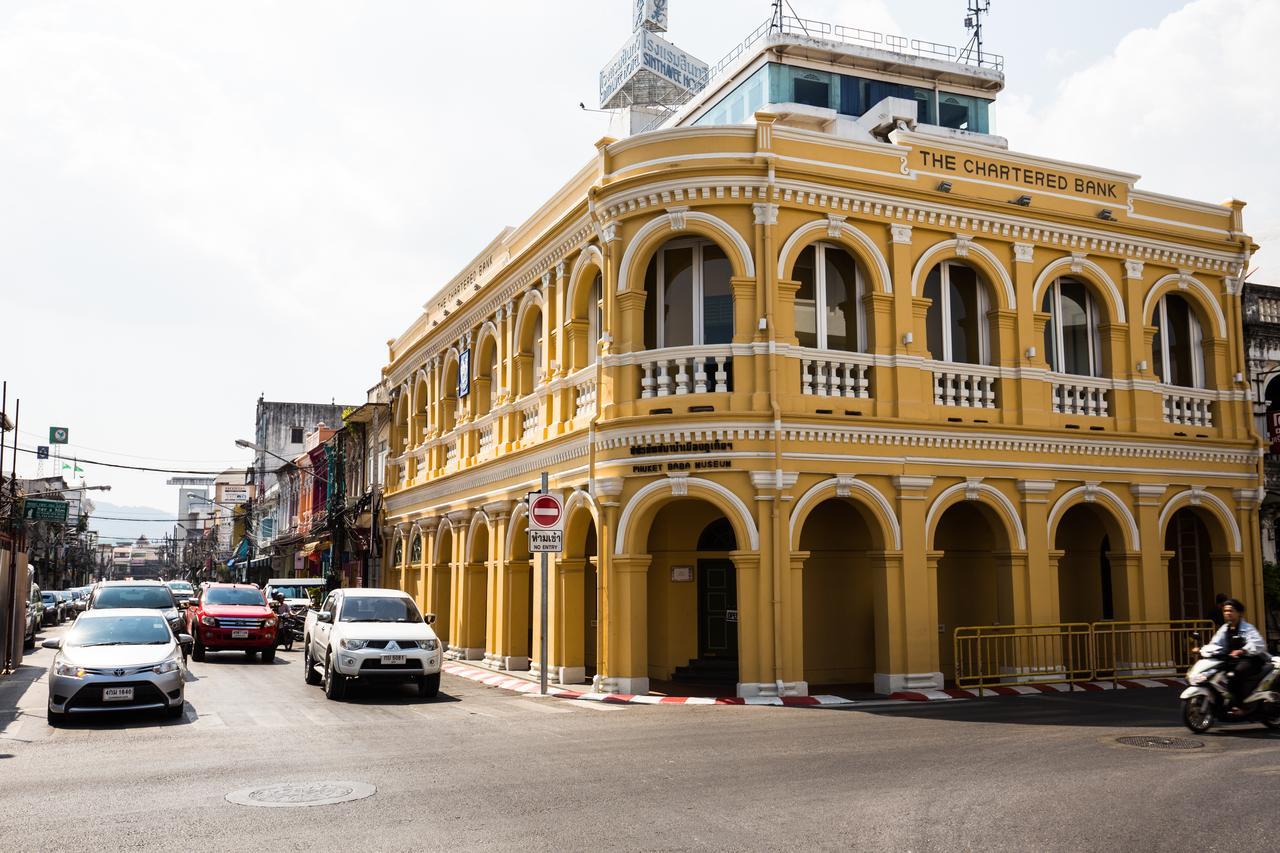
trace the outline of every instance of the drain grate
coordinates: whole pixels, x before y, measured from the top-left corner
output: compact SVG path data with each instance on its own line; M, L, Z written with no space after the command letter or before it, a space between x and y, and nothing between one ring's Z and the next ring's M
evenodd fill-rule
M1178 737L1146 736L1118 737L1117 742L1123 745L1147 749L1168 750L1189 750L1198 749L1204 747L1204 742L1197 739Z
M227 794L225 800L240 805L266 807L301 807L333 804L366 798L376 793L376 787L365 783L334 781L322 781L307 783L283 783L261 787L241 789Z

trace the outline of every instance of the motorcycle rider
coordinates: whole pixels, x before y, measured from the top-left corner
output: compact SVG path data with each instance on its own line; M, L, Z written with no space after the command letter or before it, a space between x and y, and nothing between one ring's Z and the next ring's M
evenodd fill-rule
M1265 640L1255 626L1243 620L1244 606L1238 599L1228 598L1222 604L1223 623L1210 641L1199 650L1203 658L1221 658L1234 662L1230 677L1231 691L1234 704L1233 714L1239 714L1244 700L1248 694L1247 689L1252 687L1268 656Z

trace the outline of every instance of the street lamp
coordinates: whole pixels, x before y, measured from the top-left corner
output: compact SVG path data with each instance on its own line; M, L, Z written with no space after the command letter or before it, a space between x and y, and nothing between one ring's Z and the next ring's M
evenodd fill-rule
M270 455L323 483L327 483L327 479L315 473L311 469L299 467L295 462L267 449L256 443L245 439L236 439L234 443L238 447Z

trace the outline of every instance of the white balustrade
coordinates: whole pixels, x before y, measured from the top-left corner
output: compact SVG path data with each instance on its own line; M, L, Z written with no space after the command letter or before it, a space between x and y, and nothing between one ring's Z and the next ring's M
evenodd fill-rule
M706 352L684 355L690 348L654 351L655 356L638 362L641 368L641 399L709 392L722 393L732 390L729 373L731 358L727 348L718 348L719 352Z
M1078 381L1055 381L1053 383L1053 397L1052 404L1054 413L1088 416L1107 416L1109 412L1109 400L1106 386L1097 383Z
M445 445L445 465L447 466L457 462L459 454L458 440L454 440Z
M934 378L934 401L936 405L996 409L996 376L962 370L948 370L935 368L933 372Z
M1198 427L1213 427L1212 398L1202 393L1176 392L1164 392L1162 396L1163 400L1163 420L1171 424Z
M496 433L494 425L491 423L480 428L478 444L480 453L483 454L492 450L496 442Z
M539 407L536 402L522 410L522 438L529 438L534 434L539 424Z
M1258 319L1262 322L1274 324L1280 324L1280 299L1261 296L1257 299L1258 313Z
M597 388L594 378L579 383L575 388L575 418L592 415L596 412Z
M802 357L801 362L801 381L802 393L806 395L855 398L868 398L870 394L868 373L870 368L866 361L848 356L824 356L817 358Z

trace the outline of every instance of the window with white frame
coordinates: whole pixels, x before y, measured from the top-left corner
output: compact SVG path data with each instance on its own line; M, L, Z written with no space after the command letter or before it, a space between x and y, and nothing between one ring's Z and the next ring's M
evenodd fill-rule
M542 318L540 313L533 318L531 351L533 384L534 388L542 384L544 371L543 364L543 341Z
M602 274L596 273L590 294L587 315L588 323L587 364L594 364L598 356L599 344L603 329L602 302Z
M645 333L646 347L650 349L698 345L728 344L733 340L733 300L731 284L732 269L725 253L713 243L703 240L680 239L667 243L656 253L646 272Z
M927 276L923 295L931 301L926 318L927 345L933 359L940 361L975 364L987 363L990 356L987 317L989 298L987 289L973 268L955 261L945 261L934 267Z
M489 351L489 360L486 368L489 381L488 386L488 394L489 410L491 411L496 404L498 397L498 391L499 377L497 351L496 345L491 345Z
M853 256L840 247L824 243L818 243L803 249L794 267L793 278L800 283L795 298L795 316L796 334L801 347L857 352L866 350L865 318L863 309L864 279Z
M1101 363L1098 338L1098 316L1095 300L1087 285L1073 278L1064 277L1054 280L1045 293L1041 310L1050 315L1044 334L1045 356L1054 372L1093 377L1101 375Z
M1153 353L1154 369L1161 382L1172 385L1197 388L1204 387L1203 333L1198 318L1188 301L1179 294L1169 293L1162 297L1157 304L1153 318L1156 333L1153 339Z

